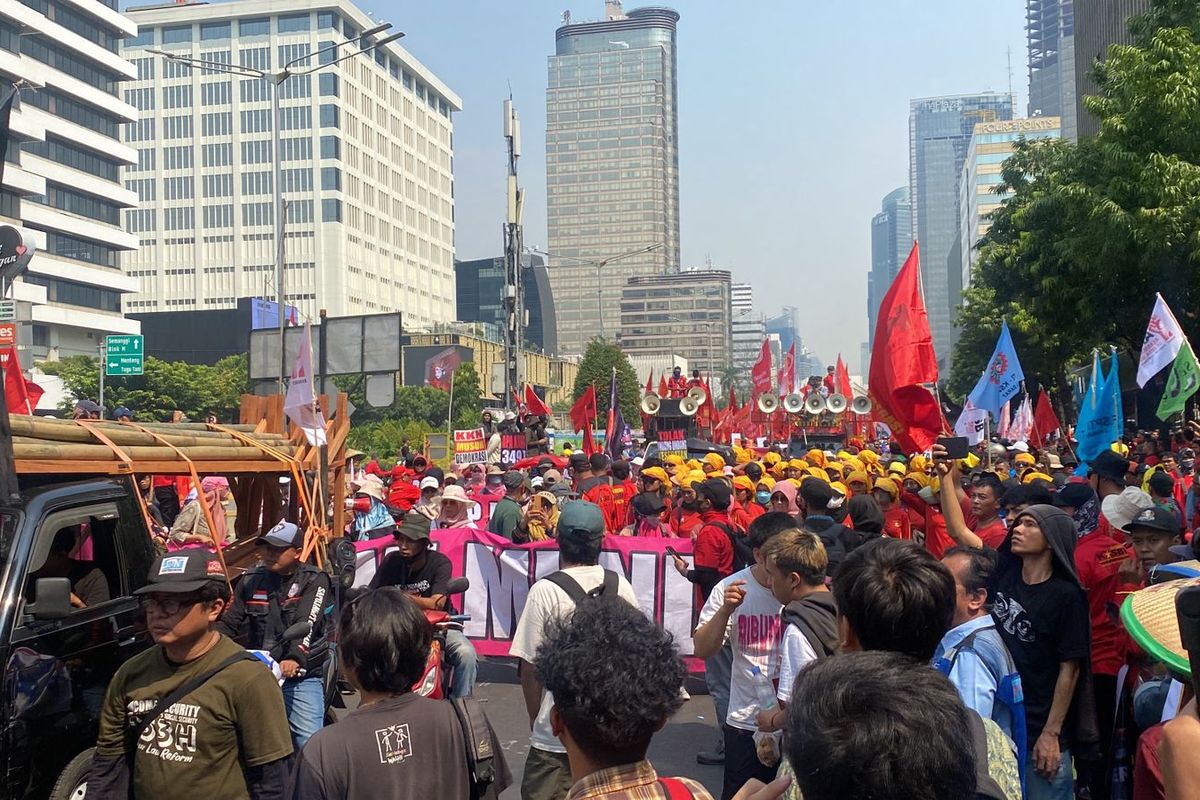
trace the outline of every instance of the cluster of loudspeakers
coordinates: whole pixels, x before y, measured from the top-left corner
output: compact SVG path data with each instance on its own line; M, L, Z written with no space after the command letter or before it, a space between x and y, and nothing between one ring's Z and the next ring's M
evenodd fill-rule
M871 413L872 403L867 396L858 396L850 400L840 393L834 393L827 398L816 392L812 392L806 398L798 393L790 393L781 399L772 394L761 395L757 402L758 409L764 414L771 415L781 407L786 413L797 414L804 412L812 415L829 414L842 414L848 411L861 416Z
M684 397L679 399L679 413L684 416L694 416L703 404L708 401L708 393L701 386L696 386L689 389ZM651 392L643 395L640 405L641 411L648 416L656 416L662 408L662 399L655 393Z

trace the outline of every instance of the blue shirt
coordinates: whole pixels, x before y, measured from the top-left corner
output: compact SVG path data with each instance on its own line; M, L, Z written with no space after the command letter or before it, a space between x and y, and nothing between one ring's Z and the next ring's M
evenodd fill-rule
M945 634L934 655L935 662L960 645L967 636L974 632L975 636L970 646L956 651L948 677L958 690L966 706L982 716L993 720L1011 741L1015 742L1012 711L996 697L1000 678L1017 671L990 615L985 615L954 627Z

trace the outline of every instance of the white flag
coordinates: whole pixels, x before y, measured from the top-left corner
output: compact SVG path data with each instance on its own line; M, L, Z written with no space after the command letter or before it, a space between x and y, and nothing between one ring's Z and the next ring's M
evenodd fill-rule
M1000 415L996 423L996 433L999 438L1011 441L1010 433L1012 420L1011 413L1011 401L1006 401L1001 408Z
M1144 387L1149 380L1175 360L1185 339L1182 329L1162 296L1158 294L1141 350L1137 381L1139 387Z
M967 438L972 446L982 443L985 437L988 413L986 409L978 408L968 402L956 422L954 428L956 434Z
M1026 394L1025 398L1014 415L1008 433L1008 438L1015 442L1021 441L1028 442L1032 435L1034 422L1032 404L1030 396Z
M293 367L284 405L285 414L303 430L310 445L317 446L326 444L325 421L317 403L314 390L311 346L310 341L310 324L306 322L305 329Z

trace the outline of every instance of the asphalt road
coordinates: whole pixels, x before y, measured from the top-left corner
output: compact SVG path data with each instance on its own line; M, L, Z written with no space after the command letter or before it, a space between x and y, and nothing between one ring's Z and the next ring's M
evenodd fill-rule
M695 756L698 751L711 750L716 738L713 707L700 677L689 678L688 690L692 695L666 727L654 737L649 756L660 775L689 777L700 781L715 796L719 796L722 782L722 768L718 766L703 766L696 763ZM502 795L502 800L515 800L520 797L519 788L529 745L529 726L515 664L507 659L481 659L476 694L497 734L514 779L514 785Z

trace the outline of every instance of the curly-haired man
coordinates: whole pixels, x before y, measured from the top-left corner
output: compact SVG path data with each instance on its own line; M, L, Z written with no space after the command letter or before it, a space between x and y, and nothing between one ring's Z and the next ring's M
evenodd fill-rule
M539 679L555 700L549 716L553 732L565 746L574 783L566 799L595 798L652 800L685 798L712 799L700 784L685 778L660 778L646 756L652 737L682 705L679 689L687 674L672 636L646 618L638 609L616 598L602 597L579 605L568 618L550 623L534 664Z

